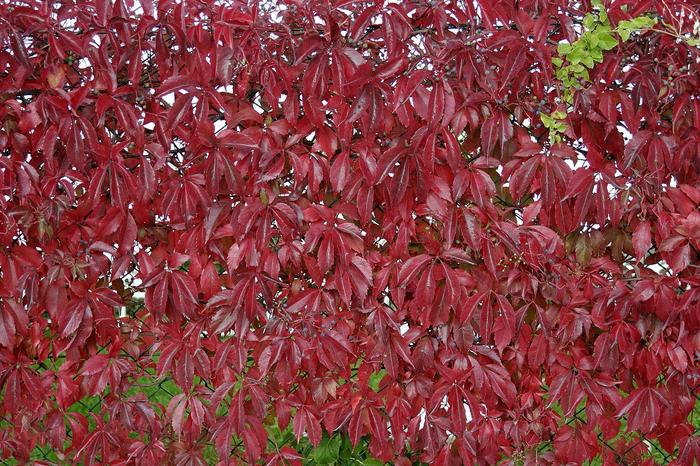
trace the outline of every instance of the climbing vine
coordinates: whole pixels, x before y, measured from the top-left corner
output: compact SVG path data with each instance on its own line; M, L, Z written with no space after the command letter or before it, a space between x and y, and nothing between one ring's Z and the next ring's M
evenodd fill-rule
M615 49L621 42L627 42L633 34L645 31L657 24L657 19L647 16L641 16L628 20L621 20L616 27L612 27L606 13L601 4L596 2L594 11L586 15L583 20L583 31L580 37L573 43L562 41L558 46L557 51L558 55L552 58L556 78L562 83L561 89L562 93L561 99L566 106L572 106L575 92L582 89L590 80L589 70L603 62L605 52ZM541 118L543 124L549 131L550 144L560 143L568 127L565 112L558 110L549 115L543 114Z

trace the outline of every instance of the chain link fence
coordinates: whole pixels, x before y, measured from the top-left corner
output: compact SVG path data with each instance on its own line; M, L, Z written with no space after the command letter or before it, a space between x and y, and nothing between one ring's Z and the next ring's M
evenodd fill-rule
M622 427L618 436L611 440L606 440L601 432L596 433L602 452L596 458L586 463L590 465L602 464L601 455L605 455L614 459L615 463L624 466L633 466L640 463L640 458L651 458L655 464L668 465L678 457L678 449L669 452L664 450L657 440L642 435L626 433L625 429L627 415L620 419ZM134 384L134 388L144 394L151 403L166 407L171 399L181 391L171 378L157 378L153 375L147 377L142 377L139 382ZM48 445L39 445L34 448L30 461L40 465L58 465L75 462L62 457L61 453L56 451ZM92 415L105 415L101 408L104 402L104 398L96 396L76 402L68 412L78 412L87 416ZM694 428L694 436L700 435L700 383L690 391L695 403L689 419ZM575 428L577 424L586 424L585 406L580 406L570 418L566 419L565 424ZM217 460L212 443L203 442L205 449L204 455L209 464L215 464ZM540 455L555 448L553 438L541 445L537 450ZM0 466L13 466L23 464L14 458L0 460ZM14 424L4 417L0 417L0 429L13 428ZM69 428L67 434L67 443L71 442L71 433Z
M616 464L623 466L634 466L640 463L639 457L652 459L655 464L664 465L670 464L677 458L679 453L678 448L671 452L664 450L656 439L649 438L643 434L627 432L625 427L627 423L627 415L620 418L621 426L619 434L613 440L606 440L601 432L597 432L597 440L601 447L601 453L606 453L613 458ZM694 430L692 436L700 436L700 383L690 390L691 397L694 401L694 405L689 417L689 421ZM586 425L585 410L585 405L577 408L573 415L564 424L574 427L577 423ZM553 438L540 446L538 450L542 453L554 447ZM603 464L592 460L589 465Z
M607 441L601 432L597 432L597 440L601 448L596 458L585 463L590 466L602 464L602 456L612 457L616 464L623 466L633 466L640 463L639 458L651 458L655 464L664 465L672 463L679 455L679 450L665 451L657 440L640 434L627 432L627 415L620 418L621 426L620 431L615 438ZM122 396L128 397L138 394L144 395L153 407L158 406L165 418L165 410L171 399L183 392L173 379L167 376L157 377L155 369L159 356L157 352L150 355L151 363L145 368L142 361L122 349L121 356L132 360L136 368L130 381L131 386ZM63 457L62 453L55 450L49 445L38 445L33 449L29 463L41 465L52 465L75 464L77 459ZM75 412L85 415L90 422L90 429L94 429L94 420L90 419L92 415L105 416L103 408L106 399L104 395L77 400L66 412ZM700 436L700 382L689 391L694 404L688 420L694 429L693 436ZM143 306L143 301L138 301L122 317L128 319L137 325L142 336L153 337L147 323L139 318L138 312ZM586 406L583 404L578 406L573 415L562 423L574 428L587 422L585 415ZM204 432L200 444L204 449L203 457L210 465L218 462L213 443L206 441ZM543 443L537 449L538 457L556 448L554 436L549 440ZM59 369L61 359L49 365L42 362L37 364L37 372ZM3 430L15 428L14 424L4 416L0 416L0 448ZM13 466L25 463L14 458L0 459L0 466ZM69 427L66 432L66 446L72 442L72 433ZM213 394L213 388L204 380L199 380L200 384ZM104 347L99 347L98 352L107 353L109 343Z

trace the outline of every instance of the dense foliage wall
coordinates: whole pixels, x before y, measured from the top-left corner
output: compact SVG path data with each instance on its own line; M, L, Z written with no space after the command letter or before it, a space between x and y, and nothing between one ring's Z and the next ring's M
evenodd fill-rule
M697 2L665 0L511 0L368 2L345 0L292 1L12 0L0 4L0 453L9 463L186 464L264 462L268 464L495 464L636 464L672 461L686 466L700 460L696 399L700 382L700 181L700 16Z

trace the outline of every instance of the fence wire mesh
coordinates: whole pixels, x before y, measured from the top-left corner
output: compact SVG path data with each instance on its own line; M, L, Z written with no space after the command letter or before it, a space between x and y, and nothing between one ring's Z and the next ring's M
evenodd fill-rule
M657 440L638 433L630 434L625 431L627 416L623 416L620 420L622 426L618 435L613 439L606 439L601 432L596 433L601 449L601 454L583 464L591 466L603 463L602 457L612 458L616 464L623 466L635 466L648 457L654 464L665 465L671 464L678 458L679 450L667 451L662 448ZM144 369L144 374L150 374L145 381L133 385L152 403L166 408L169 401L180 392L173 379L166 377L156 379L151 370ZM32 452L30 464L47 465L77 464L70 458L65 458L49 445L37 445ZM104 416L102 409L104 398L99 396L77 401L69 410L87 415ZM695 404L689 418L690 424L694 426L693 436L700 436L700 383L690 391ZM564 420L564 424L574 427L587 423L585 415L586 406L578 407L572 416ZM540 454L555 449L553 438L537 447ZM203 440L201 445L211 450L209 464L216 464L216 456L213 452L213 444ZM14 466L23 463L14 458L0 459L0 466ZM0 429L15 427L13 423L4 416L0 416ZM67 428L67 442L72 441L72 432ZM543 464L550 462L543 460Z
M624 415L620 420L622 426L616 438L607 440L601 432L597 432L597 440L600 444L602 453L612 457L616 464L623 466L634 466L641 463L643 459L648 458L652 459L654 464L665 465L671 464L678 458L679 452L677 447L672 451L666 451L660 445L657 439L649 437L641 433L629 434L625 428L628 416ZM694 427L693 436L700 436L700 383L690 390L691 397L694 401L693 409L689 416L689 422ZM573 415L564 422L568 425L586 424L585 411L585 405L577 408ZM539 452L543 452L554 447L553 439L542 444L539 448ZM591 466L597 464L595 460L587 462Z
M617 435L611 439L606 439L602 432L597 432L596 437L601 451L592 459L583 463L587 466L595 466L604 464L603 458L612 458L615 464L623 466L634 466L642 463L643 459L651 459L654 464L663 465L676 464L679 454L677 446L673 451L666 451L660 445L658 440L637 432L629 433L626 428L628 415L620 418L621 427ZM137 357L122 349L119 357L128 358L134 362L138 378L131 381L130 395L142 395L154 406L158 406L162 416L166 416L166 408L171 400L182 391L173 378L166 376L157 377L155 368L160 353L144 353ZM80 464L77 458L66 456L47 444L39 444L32 451L29 464L48 465ZM103 409L108 393L103 396L94 396L76 401L67 411L81 413L90 420L90 430L94 429L94 416L104 417L110 415ZM693 436L700 436L700 381L689 391L694 404L688 420L694 429ZM154 337L147 324L138 317L138 312L143 306L143 301L138 301L127 312L127 318L138 326L141 336ZM579 405L570 417L562 417L562 424L575 428L587 423L585 402ZM204 449L204 457L208 464L217 464L218 460L213 443L207 441L207 433L203 431L200 444ZM543 460L536 460L536 464L551 464L552 458L546 459L544 453L556 449L554 436L535 448ZM0 415L0 446L3 430L16 427L12 421ZM37 372L56 370L60 364L55 360L51 366L42 361L37 364ZM16 458L0 458L0 466L13 466L27 463ZM204 380L198 380L201 387L210 393L214 393L214 388ZM521 461L513 457L504 457L501 462L510 462L507 464L520 464ZM70 444L74 435L69 426L66 430L66 444ZM98 352L107 353L109 342L103 347L98 347ZM242 446L240 439L231 452ZM666 383L665 379L661 377L658 384ZM177 441L174 436L169 440Z

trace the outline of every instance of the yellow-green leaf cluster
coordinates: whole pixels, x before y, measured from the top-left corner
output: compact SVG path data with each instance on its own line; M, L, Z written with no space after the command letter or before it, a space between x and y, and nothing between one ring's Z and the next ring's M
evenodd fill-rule
M567 125L565 121L566 117L566 113L559 111L554 111L551 115L543 114L541 116L542 123L549 132L550 143L553 144L561 142L561 136L567 129Z
M606 12L601 10L590 13L584 17L583 24L584 30L579 39L572 43L563 42L558 45L558 56L552 59L556 77L563 83L563 100L567 103L572 103L574 90L590 80L589 72L596 64L601 63L605 52L613 49L618 45L620 40L627 41L633 33L652 27L656 23L656 19L645 16L641 16L630 20L621 21L615 29L611 27Z
M572 104L574 92L590 80L589 70L593 69L595 65L603 61L604 53L613 49L621 42L628 41L633 33L653 27L658 20L645 16L641 16L628 20L620 21L615 29L611 26L606 13L601 4L596 3L594 12L587 14L583 20L583 32L577 41L572 43L564 42L560 43L557 50L558 56L552 58L556 77L562 84L561 99L567 105ZM567 129L565 112L556 111L550 115L542 114L541 118L543 124L549 131L551 143L561 142L562 135Z

